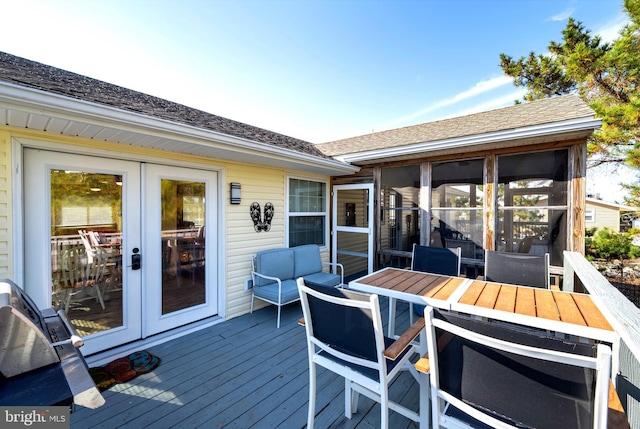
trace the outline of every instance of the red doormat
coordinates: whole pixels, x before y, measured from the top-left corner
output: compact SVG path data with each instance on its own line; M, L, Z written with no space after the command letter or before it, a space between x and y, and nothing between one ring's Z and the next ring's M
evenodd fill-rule
M137 376L151 371L157 367L160 363L160 359L146 351L137 351L125 357L117 359L101 367L90 368L89 371L98 389L102 392L117 383L123 383L129 381Z

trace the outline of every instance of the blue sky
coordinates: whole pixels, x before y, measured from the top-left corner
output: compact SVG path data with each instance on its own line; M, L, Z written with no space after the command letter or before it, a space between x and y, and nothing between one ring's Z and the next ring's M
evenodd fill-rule
M192 0L0 0L5 19L0 27L0 50L208 111L215 114L316 143L506 106L524 94L500 71L499 53L520 57L532 50L543 54L551 40L561 41L561 33L570 15L607 40L614 38L626 19L621 0L440 0L386 1L360 0L236 1Z

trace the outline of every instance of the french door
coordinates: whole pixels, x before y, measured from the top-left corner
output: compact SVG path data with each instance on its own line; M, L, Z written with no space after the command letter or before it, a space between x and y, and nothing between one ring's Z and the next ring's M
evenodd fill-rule
M205 171L151 164L145 164L144 169L145 192L143 214L143 226L144 247L149 251L147 268L144 272L144 316L143 333L144 337L217 314L217 290L207 284L216 284L216 241L217 210L212 202L216 202L217 174Z
M65 310L71 321L85 339L82 351L87 355L143 338L217 313L216 268L216 208L217 173L113 159L24 148L24 288L39 306Z
M351 185L337 185L333 187L332 245L332 260L339 263L343 264L345 271L345 282L373 272L374 244L373 227L374 223L373 184L353 184Z

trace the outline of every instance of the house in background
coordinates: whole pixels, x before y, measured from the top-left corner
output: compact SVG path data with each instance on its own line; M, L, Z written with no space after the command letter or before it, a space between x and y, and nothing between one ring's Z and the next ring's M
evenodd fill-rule
M0 53L0 274L21 285L40 307L68 307L71 320L87 337L83 352L97 362L249 312L251 299L246 280L250 277L251 257L260 249L314 243L320 245L323 258L346 264L347 278L384 266L406 264L413 243L429 243L437 228L443 246L464 246L466 263L481 266L484 248L517 251L526 237L537 236L557 267L562 264L562 250L584 250L586 139L601 123L577 96L566 96L318 145L306 142L8 54ZM543 195L550 203L539 207L531 202ZM275 210L266 217L265 203L271 203Z
M632 226L631 222L636 216L629 216L625 219L625 214L629 215L638 214L639 208L604 201L595 196L588 195L586 198L585 221L585 225L586 229L593 228L599 229L608 228L616 232L622 232Z

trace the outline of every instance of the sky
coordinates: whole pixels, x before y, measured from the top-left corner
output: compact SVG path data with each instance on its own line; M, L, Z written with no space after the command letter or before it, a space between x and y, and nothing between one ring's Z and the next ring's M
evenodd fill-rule
M0 0L0 8L6 18L0 26L0 51L37 61L314 143L325 142L508 106L525 94L500 70L500 52L515 57L546 52L550 41L560 41L569 16L574 18L607 41L615 38L627 19L620 0L236 0ZM622 202L622 193L616 182L633 180L634 176L620 171L595 172L588 180L587 192L600 193L605 200Z

